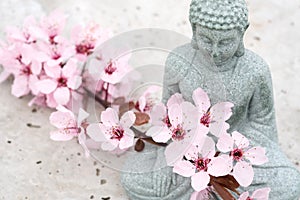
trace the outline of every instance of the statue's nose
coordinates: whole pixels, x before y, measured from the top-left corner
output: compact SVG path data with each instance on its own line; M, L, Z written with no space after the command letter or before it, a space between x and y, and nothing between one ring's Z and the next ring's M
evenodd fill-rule
M220 53L219 54L219 49L217 45L218 44L214 44L212 47L211 56L214 58L218 57Z

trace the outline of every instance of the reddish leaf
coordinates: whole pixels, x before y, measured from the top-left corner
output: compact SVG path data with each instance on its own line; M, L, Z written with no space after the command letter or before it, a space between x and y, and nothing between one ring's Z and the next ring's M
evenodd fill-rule
M136 118L135 125L139 126L145 124L149 122L150 118L148 114L139 112L135 112Z
M135 145L135 151L139 152L143 151L143 150L145 146L145 144L143 140L139 139L138 139Z
M149 138L140 138L143 140L149 143L156 145L165 147L166 146L168 145L165 143L158 143L154 141L151 137L147 137Z
M226 176L219 177L215 177L211 176L211 180L218 183L219 184L232 191L238 194L240 194L235 190L240 186L239 184L235 179L234 177L230 175L226 175Z
M221 198L225 200L235 200L235 198L227 191L225 187L214 181L212 181L211 184L219 195L220 195Z
M126 112L134 108L134 102L130 101L131 102L124 103L120 105L119 110L119 115L121 116Z

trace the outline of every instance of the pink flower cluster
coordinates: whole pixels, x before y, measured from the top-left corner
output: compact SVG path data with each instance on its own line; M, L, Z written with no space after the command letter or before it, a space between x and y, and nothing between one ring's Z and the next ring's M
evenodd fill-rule
M75 105L81 106L82 97L84 93L84 87L90 87L96 84L100 81L107 86L96 91L107 90L108 85L111 85L110 91L114 98L118 97L118 91L121 86L116 87L115 85L121 82L121 78L130 71L128 60L130 55L124 56L119 59L104 54L108 50L102 49L97 51L103 54L99 59L103 64L98 66L96 76L99 72L101 76L97 77L87 69L95 66L86 67L89 59L100 45L111 37L111 32L92 22L85 27L78 25L72 29L70 40L63 36L67 17L64 14L57 10L44 17L38 22L32 17L26 18L21 28L13 27L7 27L7 40L0 43L0 63L3 69L0 75L0 82L2 82L12 75L14 79L12 86L12 94L17 97L21 97L30 94L35 96L29 105L36 104L54 108L60 105L70 108Z

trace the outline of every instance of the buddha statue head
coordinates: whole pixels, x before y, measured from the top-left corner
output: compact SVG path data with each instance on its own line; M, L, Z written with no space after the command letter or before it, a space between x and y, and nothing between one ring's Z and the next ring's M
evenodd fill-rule
M248 28L248 12L245 0L192 0L190 7L190 22L192 26L193 35L191 45L192 43L193 48L197 49L201 48L207 51L212 57L216 65L219 66L231 65L240 57L244 54L244 49L243 38L245 30Z

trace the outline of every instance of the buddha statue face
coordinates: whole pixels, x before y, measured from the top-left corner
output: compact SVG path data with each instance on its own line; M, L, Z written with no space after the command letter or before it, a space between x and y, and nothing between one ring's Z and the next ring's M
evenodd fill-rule
M218 67L229 68L234 66L238 57L242 56L244 52L243 35L248 26L248 12L245 0L192 0L190 8L190 21L192 26L193 34L192 45L196 50L201 48L207 51L212 57L215 63ZM230 67L223 67L228 65Z
M236 29L228 30L216 30L205 27L203 27L200 25L196 25L195 36L196 44L198 48L202 48L207 51L212 58L214 62L217 66L222 66L230 64L232 60L237 53L242 50L243 46L241 48L240 46L242 42L243 35L240 31Z

